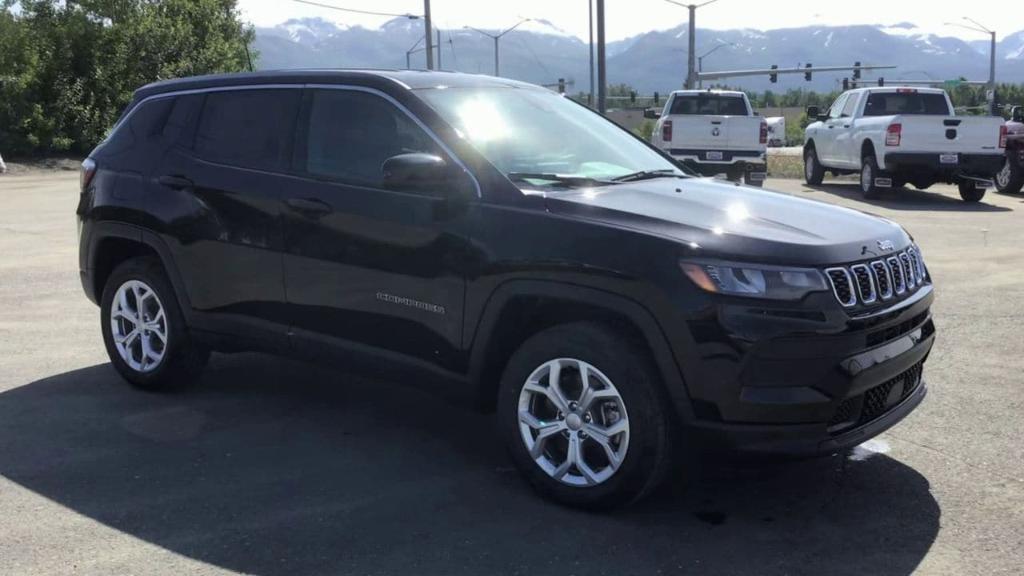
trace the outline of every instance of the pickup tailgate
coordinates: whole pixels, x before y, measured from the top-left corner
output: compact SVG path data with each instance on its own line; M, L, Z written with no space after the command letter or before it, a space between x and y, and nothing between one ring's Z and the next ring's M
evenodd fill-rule
M999 147L1000 129L1004 121L999 117L966 116L899 115L894 117L890 125L900 124L901 128L901 139L898 147L887 147L887 151L895 151L917 153L957 154L997 154L1002 151Z
M666 119L672 121L672 137L669 147L675 149L717 151L759 150L761 117L748 116L670 115Z

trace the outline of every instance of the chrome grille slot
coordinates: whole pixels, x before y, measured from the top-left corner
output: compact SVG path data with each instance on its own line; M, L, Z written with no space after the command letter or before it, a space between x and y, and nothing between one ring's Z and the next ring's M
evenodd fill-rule
M906 290L906 285L904 281L904 276L902 267L896 257L890 257L885 261L887 262L892 280L894 292L897 296L903 294Z
M864 264L859 264L851 267L850 269L853 275L855 281L860 302L864 304L870 304L877 301L877 294L874 279L868 266Z
M887 301L908 295L927 282L927 273L919 249L912 247L906 250L878 260L828 268L825 272L836 298L843 307L867 306L883 301Z
M857 301L850 272L845 268L831 268L825 271L830 280L835 296L844 307L851 307L856 305Z
M892 284L888 268L883 261L879 260L871 263L871 268L874 274L879 297L884 300L893 298L893 291Z

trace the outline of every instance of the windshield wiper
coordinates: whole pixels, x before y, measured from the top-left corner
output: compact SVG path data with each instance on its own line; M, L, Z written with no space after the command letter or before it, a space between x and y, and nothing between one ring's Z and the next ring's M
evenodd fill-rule
M668 177L674 177L683 178L688 177L678 173L676 169L659 169L657 170L647 170L639 171L614 178L612 180L618 183L645 180Z
M514 181L538 180L549 181L564 185L568 187L587 187L608 185L615 182L606 181L584 176L562 175L551 173L512 172L507 174L508 178Z

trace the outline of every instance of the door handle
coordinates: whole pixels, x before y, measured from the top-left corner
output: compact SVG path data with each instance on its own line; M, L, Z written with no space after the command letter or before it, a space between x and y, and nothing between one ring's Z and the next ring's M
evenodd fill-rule
M298 212L310 215L321 215L330 213L334 210L329 204L319 199L303 198L292 198L285 201L287 205Z
M162 175L157 180L160 185L176 190L180 190L193 187L193 182L189 179L181 176L169 175Z
M850 128L850 125L848 124L844 125L843 124L843 128Z

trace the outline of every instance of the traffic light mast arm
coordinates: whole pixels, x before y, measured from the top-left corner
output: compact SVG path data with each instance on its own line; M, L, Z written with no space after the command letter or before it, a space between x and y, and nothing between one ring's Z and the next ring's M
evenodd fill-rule
M766 75L789 74L804 74L824 72L833 72L857 70L871 70L894 69L898 66L890 65L879 65L875 66L869 65L867 66L824 66L784 68L776 68L699 72L699 79L704 80L713 80L725 78Z

